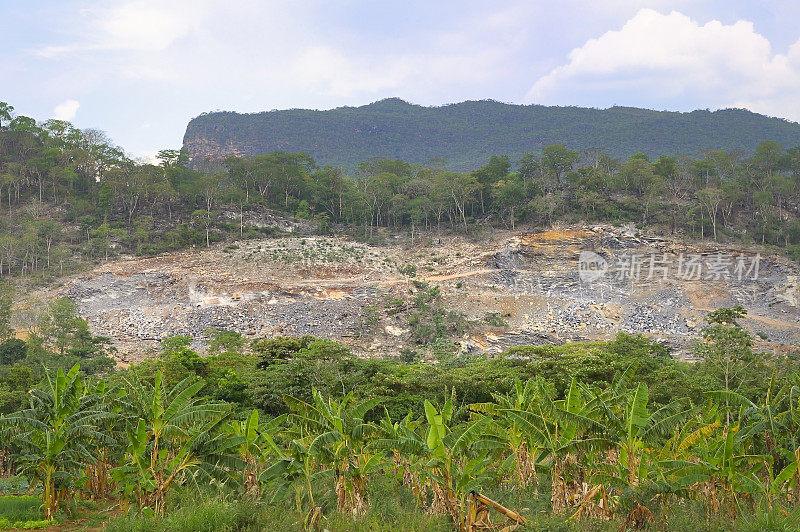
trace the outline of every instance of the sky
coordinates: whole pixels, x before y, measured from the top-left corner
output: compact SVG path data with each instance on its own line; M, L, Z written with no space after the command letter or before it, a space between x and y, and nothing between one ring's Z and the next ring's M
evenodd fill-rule
M800 3L795 0L588 0L530 1L420 0L391 1L151 0L0 0L0 99L14 106L17 113L41 120L56 118L105 131L133 157L152 158L159 149L180 147L187 122L196 115L215 110L250 112L291 108L326 109L364 104L394 96L420 105L438 105L476 99L491 99L512 103L605 107L620 105L682 111L739 107L800 122Z

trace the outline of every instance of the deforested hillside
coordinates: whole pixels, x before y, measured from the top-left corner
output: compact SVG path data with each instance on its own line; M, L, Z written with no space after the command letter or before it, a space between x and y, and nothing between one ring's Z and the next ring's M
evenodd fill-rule
M411 350L428 356L447 348L466 353L491 355L519 346L613 339L618 333L642 334L668 347L677 358L692 357L691 345L710 309L740 305L749 310L746 326L757 336L760 349L781 353L794 350L800 339L800 269L787 259L714 244L690 244L653 236L628 227L597 226L567 228L536 233L498 231L478 241L458 236L427 237L415 243L371 245L331 236L291 236L242 242L235 246L185 251L149 258L115 261L69 279L57 291L33 297L44 300L63 294L73 300L94 334L112 339L122 361L136 361L157 349L161 339L185 333L200 341L211 330L231 330L249 338L310 335L340 341L368 358ZM588 273L585 269L597 262L602 268Z
M441 157L450 170L472 170L484 163L491 155L506 154L515 160L526 153L539 151L549 144L563 144L574 151L601 147L614 157L627 157L640 151L650 156L696 154L711 149L753 151L761 141L770 140L789 146L800 144L800 124L739 109L701 110L684 113L622 107L603 109L507 104L489 100L471 101L436 107L423 107L393 98L358 107L343 107L322 111L295 109L246 114L231 112L205 113L189 121L183 143L195 161L282 151L308 153L320 163L352 168L366 159L386 157L422 163Z

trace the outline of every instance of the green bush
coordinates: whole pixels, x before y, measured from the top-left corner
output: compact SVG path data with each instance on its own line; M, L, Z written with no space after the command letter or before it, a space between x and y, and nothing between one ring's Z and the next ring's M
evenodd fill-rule
M29 482L22 476L12 476L5 478L0 478L0 496L7 494L14 495L24 493L29 490Z
M12 338L0 343L0 364L11 365L24 359L27 351L27 345L23 340L16 338Z

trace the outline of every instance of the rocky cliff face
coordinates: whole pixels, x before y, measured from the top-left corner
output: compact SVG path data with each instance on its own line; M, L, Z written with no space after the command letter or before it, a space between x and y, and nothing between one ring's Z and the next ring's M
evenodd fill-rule
M463 314L474 323L459 340L466 350L491 353L513 345L610 338L618 331L645 334L669 344L677 356L687 356L689 340L697 334L705 313L721 306L741 305L750 310L745 325L762 338L763 347L783 351L800 342L800 270L788 260L740 250L686 245L607 226L535 233L499 233L480 243L456 237L430 238L412 247L401 244L375 248L333 237L296 237L244 242L226 249L216 248L170 254L156 258L113 262L70 280L64 292L76 301L94 332L114 339L124 360L138 359L162 338L174 334L190 334L200 339L209 327L238 330L247 336L311 334L347 342L358 352L396 353L411 344L407 313L382 312L390 298L410 300L417 289L411 280L397 272L400 266L417 265L417 278L441 289L444 306ZM505 324L485 321L488 313L499 313Z

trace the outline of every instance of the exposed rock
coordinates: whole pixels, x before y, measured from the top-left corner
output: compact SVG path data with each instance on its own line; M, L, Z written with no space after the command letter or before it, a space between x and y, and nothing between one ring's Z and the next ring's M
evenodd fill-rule
M112 337L124 357L137 358L166 336L185 333L201 339L209 328L236 330L247 336L310 334L344 341L360 352L373 348L390 353L412 343L404 315L380 315L371 327L365 308L379 306L386 297L408 297L414 289L410 279L398 273L398 266L417 264L417 279L441 287L444 305L481 324L488 313L501 313L508 326L476 326L460 341L466 351L494 353L513 345L555 343L573 340L611 338L619 331L644 334L664 342L686 357L690 339L696 335L708 310L740 304L750 311L744 325L767 336L774 347L800 341L800 270L789 260L719 247L692 246L638 233L631 228L595 227L527 234L497 233L493 239L474 243L457 237L418 240L415 248L394 245L376 248L334 237L292 237L242 242L227 248L196 249L153 258L113 262L71 279L66 290L96 334ZM578 258L594 257L600 268L587 277ZM705 268L696 279L687 273L691 264L702 263Z

